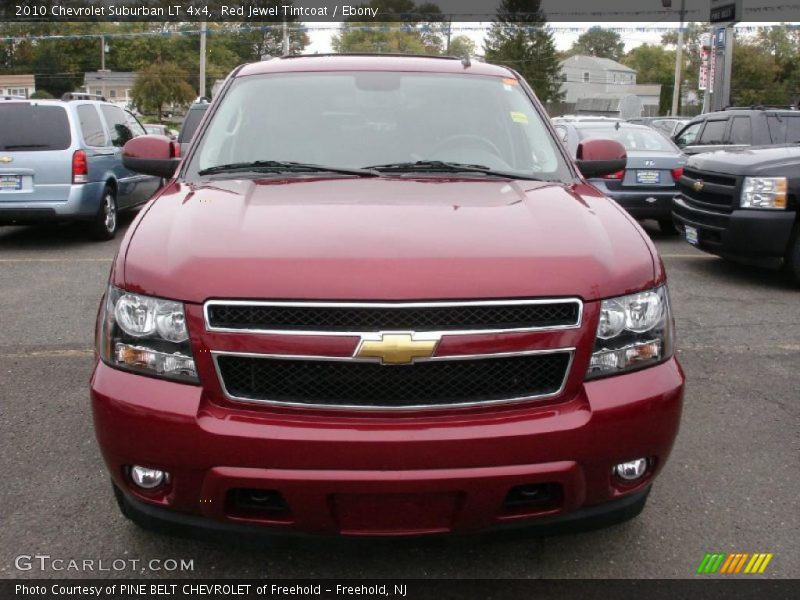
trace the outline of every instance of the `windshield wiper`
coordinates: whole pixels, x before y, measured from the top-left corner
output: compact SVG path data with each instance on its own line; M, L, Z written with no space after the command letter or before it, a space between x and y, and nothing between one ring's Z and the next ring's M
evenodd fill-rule
M474 164L457 163L437 160L420 160L415 162L403 162L369 166L364 168L381 172L411 173L415 172L426 173L442 172L455 173L478 173L491 176L495 176L513 179L518 179L542 181L542 179L517 173L498 170L482 165Z
M252 171L253 172L326 172L364 177L379 177L380 173L374 170L354 168L335 167L286 161L259 160L257 161L232 163L219 165L200 170L198 174L202 176L214 174Z

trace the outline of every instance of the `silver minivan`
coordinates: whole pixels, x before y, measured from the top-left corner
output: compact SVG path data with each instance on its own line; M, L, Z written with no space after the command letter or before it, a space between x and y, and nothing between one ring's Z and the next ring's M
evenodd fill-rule
M134 207L147 201L160 186L160 178L134 173L123 166L121 152L125 142L146 132L131 113L111 103L88 99L86 95L68 94L61 100L37 100L15 99L0 100L0 224L30 224L59 221L83 221L93 238L104 240L113 238L117 231L117 211Z

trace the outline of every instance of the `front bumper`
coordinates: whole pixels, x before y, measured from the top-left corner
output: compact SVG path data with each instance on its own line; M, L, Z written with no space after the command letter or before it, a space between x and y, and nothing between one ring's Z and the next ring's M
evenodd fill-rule
M641 509L646 491L665 463L679 427L684 377L675 358L657 366L637 372L584 383L578 393L557 403L529 404L488 412L465 411L461 416L373 417L329 418L292 416L243 408L240 412L206 402L202 388L124 373L99 363L92 378L92 398L97 439L126 513L149 523L176 522L187 528L205 524L211 529L250 529L259 531L362 535L413 535L450 532L466 532L536 524L552 527L599 515L633 515ZM271 490L285 498L285 512L246 512L231 503L234 489ZM145 494L131 485L125 469L134 464L167 470L172 478L164 490ZM545 506L508 506L505 501L511 488L542 484L555 485L559 491ZM639 456L653 460L647 474L633 486L614 479L611 466Z
M796 213L792 211L779 211L738 209L731 212L725 212L702 209L689 204L682 196L675 198L673 205L673 215L675 223L681 231L685 231L687 225L695 228L698 233L698 247L703 250L720 256L767 263L783 259L786 255L796 219Z

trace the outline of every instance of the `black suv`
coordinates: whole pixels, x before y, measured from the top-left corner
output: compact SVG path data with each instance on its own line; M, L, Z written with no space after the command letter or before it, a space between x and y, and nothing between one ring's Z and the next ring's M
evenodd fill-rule
M676 144L686 154L690 155L717 150L755 146L764 146L791 143L800 141L800 111L787 108L776 108L757 107L753 108L732 108L722 111L707 113L696 117L678 132L673 138Z
M800 198L800 144L785 144L778 146L722 151L697 155L690 158L679 181L680 195L673 200L673 217L676 225L688 242L710 253L752 264L767 266L784 266L796 281L800 284L800 241L798 237L798 213Z

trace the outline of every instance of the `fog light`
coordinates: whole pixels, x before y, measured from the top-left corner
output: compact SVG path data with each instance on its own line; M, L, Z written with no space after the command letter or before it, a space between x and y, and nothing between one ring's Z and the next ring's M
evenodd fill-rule
M634 481L642 477L646 471L648 462L646 458L640 458L631 461L618 464L614 466L614 473L620 478L626 481Z
M154 489L165 483L168 477L167 473L163 471L140 466L133 466L131 469L131 477L135 485L143 489Z

